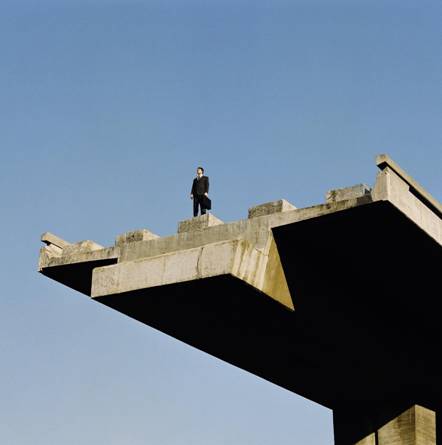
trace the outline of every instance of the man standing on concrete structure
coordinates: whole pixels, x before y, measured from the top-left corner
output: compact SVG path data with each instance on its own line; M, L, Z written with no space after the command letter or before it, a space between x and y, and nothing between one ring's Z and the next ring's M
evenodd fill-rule
M201 210L201 215L207 214L206 213L207 206L206 201L208 199L209 183L209 178L206 176L204 176L204 167L197 167L197 174L196 178L194 178L191 190L190 198L193 199L193 211L194 217L198 216L199 206Z

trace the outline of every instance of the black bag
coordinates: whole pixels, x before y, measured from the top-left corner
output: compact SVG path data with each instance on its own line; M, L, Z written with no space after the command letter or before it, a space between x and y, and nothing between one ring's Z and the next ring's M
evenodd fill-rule
M211 199L204 195L203 201L203 205L205 209L210 210L211 210Z

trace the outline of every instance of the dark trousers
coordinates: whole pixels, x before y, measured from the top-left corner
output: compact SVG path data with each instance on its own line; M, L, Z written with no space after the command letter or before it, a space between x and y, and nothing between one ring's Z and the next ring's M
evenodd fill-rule
M203 200L204 202L204 195L201 195L195 194L193 198L193 211L194 217L198 216L198 211L200 206L201 211L201 215L202 215L206 214L206 210Z

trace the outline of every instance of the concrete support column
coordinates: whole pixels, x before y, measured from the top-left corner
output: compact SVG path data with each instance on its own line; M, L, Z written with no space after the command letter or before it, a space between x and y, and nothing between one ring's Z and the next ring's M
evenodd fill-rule
M435 412L419 405L415 405L410 408L377 430L377 432L370 434L354 445L436 445L436 419Z

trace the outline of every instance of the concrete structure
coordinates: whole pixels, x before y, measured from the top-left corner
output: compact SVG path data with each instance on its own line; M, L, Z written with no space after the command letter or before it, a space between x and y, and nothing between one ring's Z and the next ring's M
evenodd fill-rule
M117 310L204 351L332 409L334 416L335 444L340 445L403 445L407 444L434 445L435 441L428 418L442 410L442 387L439 381L442 371L437 354L440 344L440 276L442 261L442 205L427 192L386 155L376 158L380 170L373 188L362 185L328 192L325 203L300 210L283 200L251 208L247 219L231 223L224 223L210 214L179 223L178 234L159 238L145 229L120 235L113 247L103 248L90 241L70 244L50 234L44 234L39 264L40 272ZM441 445L442 434L440 417L436 417L435 426Z
M432 445L436 443L436 431L435 412L417 405L415 405L410 408L357 443L356 445L397 445L401 444L408 445Z

